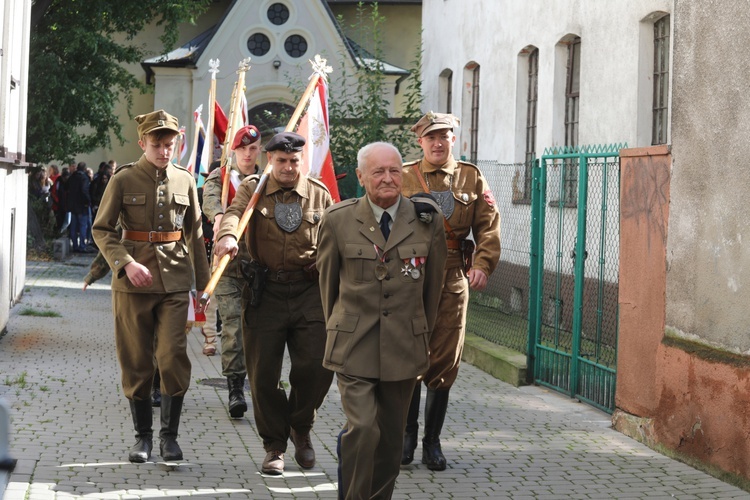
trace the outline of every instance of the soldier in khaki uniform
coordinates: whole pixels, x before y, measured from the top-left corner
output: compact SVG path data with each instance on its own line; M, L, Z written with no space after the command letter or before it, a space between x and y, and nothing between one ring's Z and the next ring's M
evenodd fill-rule
M302 468L312 468L316 461L309 435L317 412L330 387L333 374L322 366L326 335L315 261L317 252L319 223L325 209L332 204L332 198L324 184L300 174L304 138L295 133L285 132L276 135L266 144L267 158L273 168L267 183L260 194L244 238L253 263L245 267L255 278L243 291L243 342L255 421L267 453L262 466L262 473L277 475L284 472L284 455L290 436L295 446L295 459ZM235 236L239 221L259 182L259 176L249 176L241 183L231 206L224 215L217 237L215 252L218 256L238 254L238 244ZM289 350L292 365L289 376L290 392L288 396L280 380L285 347Z
M189 386L191 366L187 353L186 323L188 314L189 294L195 280L198 290L203 290L209 279L208 263L202 236L201 217L194 178L187 170L170 162L179 129L177 119L161 109L148 114L137 116L139 143L144 153L138 161L118 168L107 186L93 228L93 234L97 244L112 270L112 296L117 353L121 368L123 392L129 401L137 439L129 454L130 462L145 462L150 458L152 439L151 385L155 369L154 356L160 369L162 398L161 412L160 453L165 461L182 460L183 454L176 440L184 396ZM118 221L122 229L122 237L117 231Z
M475 290L484 289L500 258L500 218L491 189L479 169L472 164L456 160L451 153L456 139L452 129L459 124L454 115L429 112L410 129L416 134L424 155L421 160L404 164L403 192L407 196L424 191L430 192L437 200L444 215L448 252L442 294L436 326L430 341L430 366L422 379L428 390L425 407L425 423L422 461L432 470L443 470L447 467L439 439L448 405L449 390L456 379L464 343L466 315L470 287ZM405 431L402 464L411 463L417 443L419 407L421 383L415 388ZM467 239L470 233L476 245L471 266L465 265L472 255L472 244Z
M240 268L240 262L250 260L245 240L239 242L238 258L232 260L223 273L214 291L222 321L221 351L222 373L227 379L229 395L229 413L232 418L241 418L247 410L247 406L244 395L244 386L246 373L243 346L241 314L242 304L242 290L245 284ZM231 206L237 186L248 176L257 172L257 159L260 152L261 134L255 126L249 125L238 130L231 145L237 159L236 168L231 168L227 202ZM203 189L203 212L209 219L214 221L214 234L218 234L224 211L221 201L222 195L222 188L226 167L222 167L213 171L206 180Z
M435 204L423 198L421 203L427 210L420 209L420 204L401 195L402 160L399 151L389 143L373 143L362 148L358 155L357 177L366 190L366 196L337 204L326 211L321 225L318 264L321 275L321 292L326 316L328 337L324 365L336 372L342 405L347 417L346 427L339 436L339 497L348 499L391 498L400 466L402 440L408 408L417 379L428 367L428 341L435 323L447 251L441 217Z
M84 278L83 292L85 292L90 285L106 276L110 270L109 265L100 250L90 265L89 273ZM152 406L156 407L160 407L161 403L161 379L157 365L154 375L152 386L152 392L151 396Z

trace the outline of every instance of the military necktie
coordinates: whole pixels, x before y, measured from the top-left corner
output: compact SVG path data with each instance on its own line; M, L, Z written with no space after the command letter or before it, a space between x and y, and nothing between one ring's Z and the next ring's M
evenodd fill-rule
M391 217L387 211L384 211L381 217L380 222L380 228L385 239L387 242L390 232L389 222L391 221Z

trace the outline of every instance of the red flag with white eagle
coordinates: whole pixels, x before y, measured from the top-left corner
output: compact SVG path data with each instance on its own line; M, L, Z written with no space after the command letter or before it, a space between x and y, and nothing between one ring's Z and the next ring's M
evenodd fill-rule
M328 92L327 85L324 79L320 77L312 97L306 114L303 118L298 128L298 133L306 138L306 143L304 147L304 155L309 166L308 175L321 181L328 187L334 202L341 201L329 145L330 141L330 136L328 114Z

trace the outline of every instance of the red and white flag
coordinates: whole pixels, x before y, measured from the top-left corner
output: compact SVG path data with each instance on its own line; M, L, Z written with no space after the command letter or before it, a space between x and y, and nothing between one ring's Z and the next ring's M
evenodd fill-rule
M298 128L298 133L307 139L304 148L304 155L308 160L309 169L308 175L323 182L328 188L335 203L340 201L340 197L330 149L330 136L328 114L328 92L327 85L324 79L320 77L312 97L306 114L302 119Z
M228 188L227 206L231 205L241 181L239 176L239 172L235 170L230 170L230 180ZM220 175L222 184L223 186L224 178L227 166L222 166L220 169Z

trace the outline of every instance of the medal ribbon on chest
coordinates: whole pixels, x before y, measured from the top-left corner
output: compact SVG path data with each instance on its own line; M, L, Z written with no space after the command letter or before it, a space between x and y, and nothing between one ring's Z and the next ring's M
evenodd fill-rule
M381 256L381 249L377 245L373 244L377 257L380 262L376 265L375 272L375 276L380 282L387 276L388 272L387 268L385 265L385 260L386 254L384 251Z

